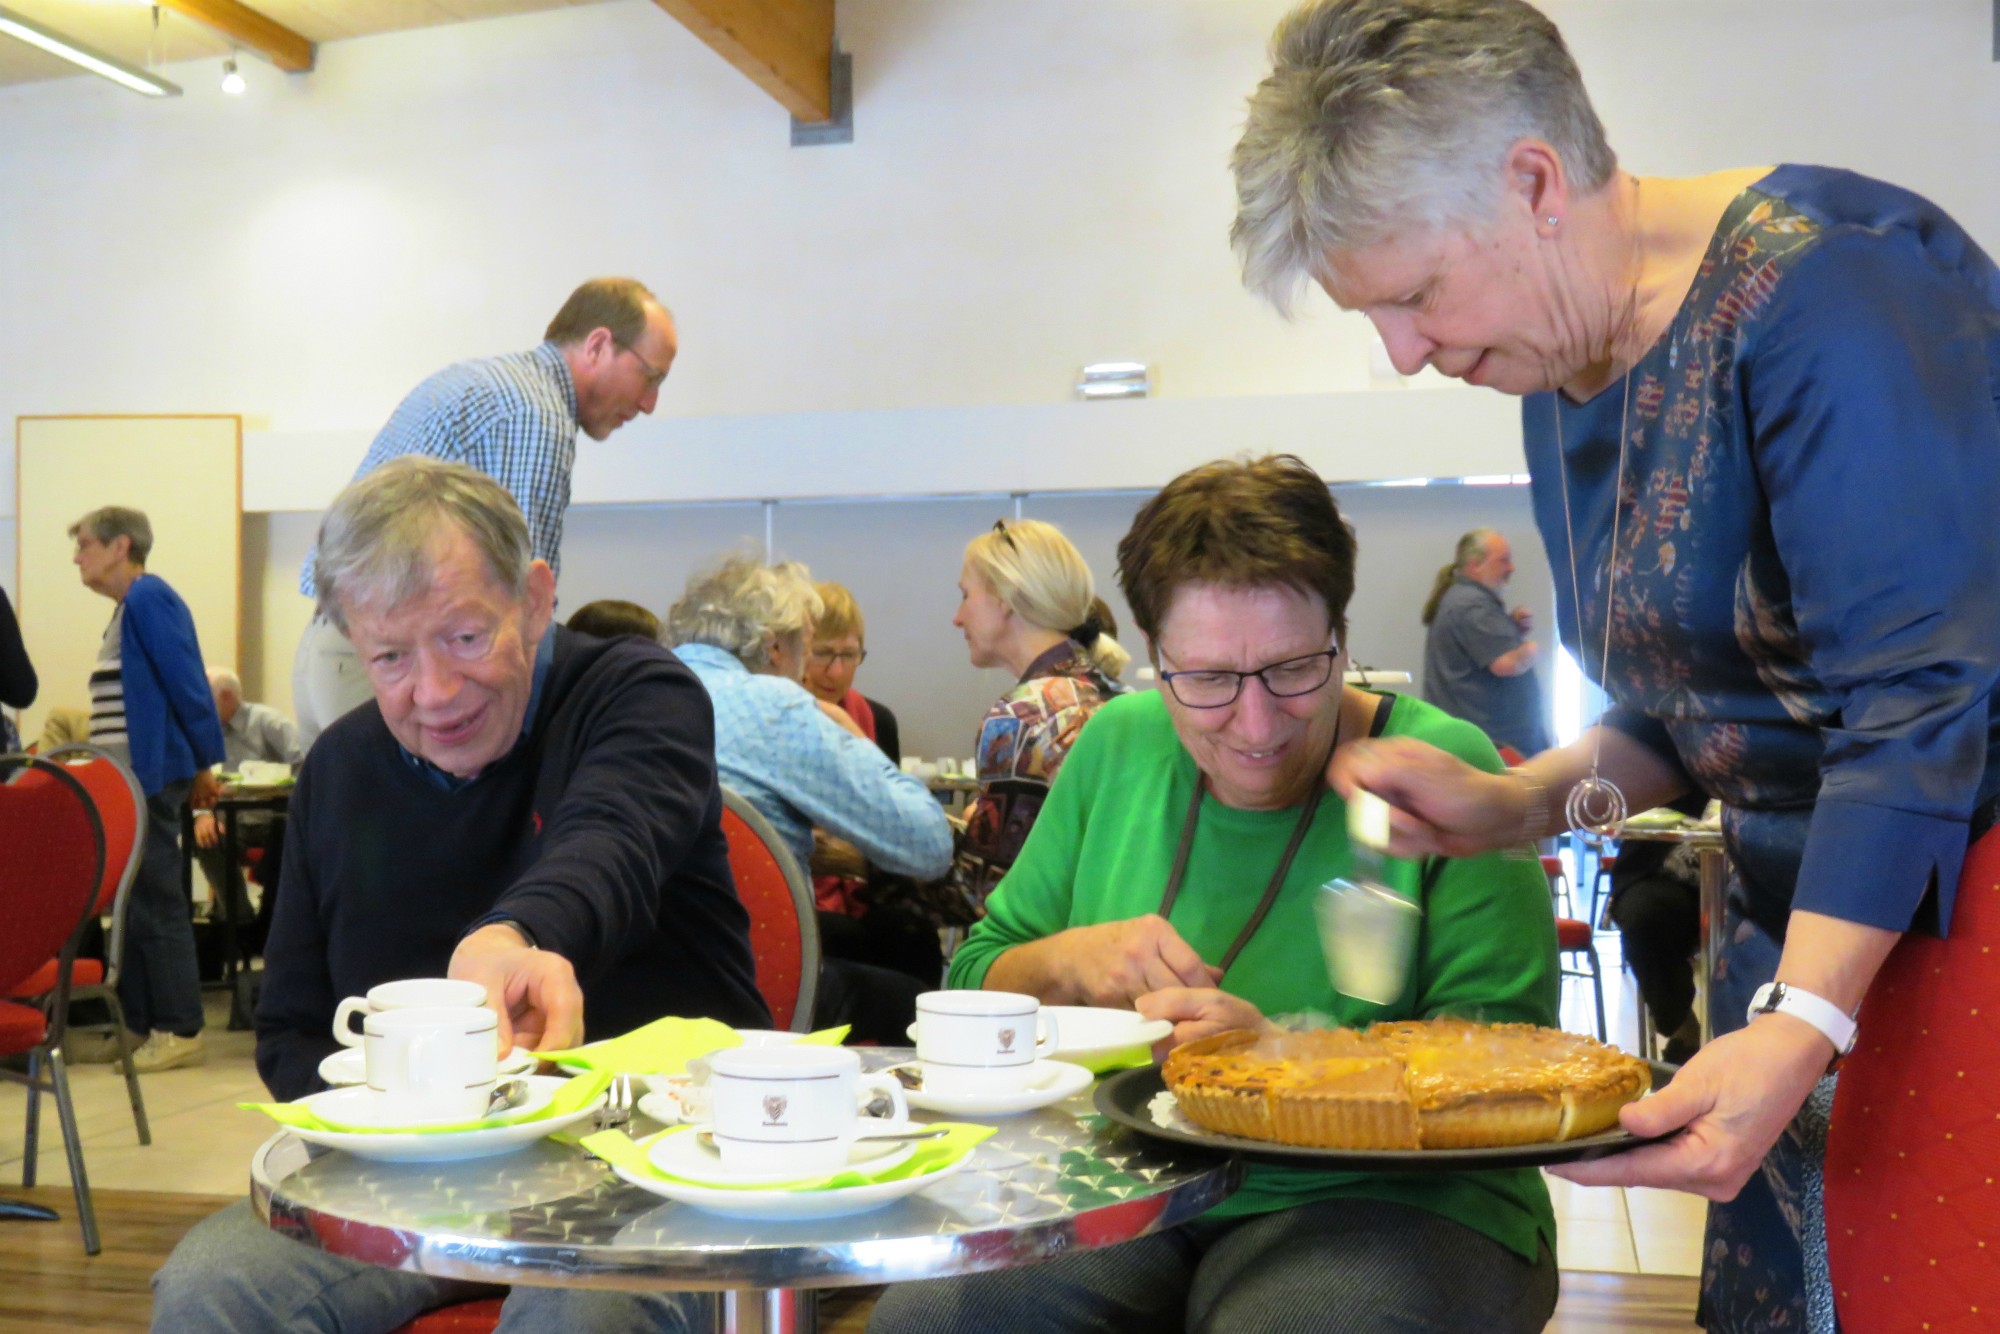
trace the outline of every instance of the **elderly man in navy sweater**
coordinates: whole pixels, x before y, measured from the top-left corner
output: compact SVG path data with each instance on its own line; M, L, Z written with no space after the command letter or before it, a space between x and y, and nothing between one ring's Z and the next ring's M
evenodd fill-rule
M445 974L482 982L502 1017L502 1039L545 1050L614 1035L666 1014L713 1017L738 1026L769 1026L722 837L710 704L697 679L666 650L636 637L603 642L553 626L554 575L532 555L521 511L494 481L467 467L413 456L387 464L343 491L321 527L315 574L321 608L355 642L376 698L333 724L310 751L296 788L257 1024L259 1069L274 1096L288 1100L316 1090L337 1001L388 979ZM155 1279L154 1329L390 1331L424 1309L464 1295L465 1286L325 1255L270 1232L240 1203L198 1225ZM693 1330L710 1321L706 1297L520 1289L507 1299L501 1330Z

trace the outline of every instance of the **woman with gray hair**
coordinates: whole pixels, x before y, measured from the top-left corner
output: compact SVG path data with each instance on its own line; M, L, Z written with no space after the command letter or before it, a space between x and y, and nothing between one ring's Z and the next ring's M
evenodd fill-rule
M1562 1172L1583 1184L1660 1184L1731 1202L1712 1207L1702 1293L1709 1330L1834 1327L1872 1331L1909 1326L1904 1273L1950 1273L1953 1301L2000 1306L2000 1250L1958 1223L1950 1165L2000 1159L2000 1067L1966 1059L1970 1025L2000 1002L2000 975L1979 966L2000 932L1990 827L2000 780L2000 419L2000 271L1950 217L1918 195L1840 170L1764 165L1685 179L1642 178L1621 170L1556 27L1522 0L1317 0L1284 20L1233 160L1240 206L1232 235L1248 284L1284 307L1307 282L1373 321L1399 371L1425 368L1521 397L1536 516L1555 567L1559 633L1613 705L1581 741L1502 775L1479 774L1418 743L1389 740L1344 752L1329 773L1339 791L1376 790L1399 808L1392 853L1464 851L1597 826L1695 789L1721 799L1733 872L1709 1000L1717 1037L1659 1094L1625 1110L1627 1128L1668 1142ZM1897 1145L1896 1171L1862 1170L1867 1143ZM1836 1101L1826 1071L1851 1049Z
M812 624L822 604L805 568L795 563L769 565L740 554L694 576L668 614L663 638L706 687L714 706L716 762L722 781L766 815L804 872L811 864L815 826L856 846L871 864L893 874L927 880L942 876L949 864L952 838L945 813L921 782L900 772L870 740L837 723L802 683ZM853 1024L858 1041L901 1042L914 1015L914 997L928 987L913 977L846 959L826 960L817 1022Z

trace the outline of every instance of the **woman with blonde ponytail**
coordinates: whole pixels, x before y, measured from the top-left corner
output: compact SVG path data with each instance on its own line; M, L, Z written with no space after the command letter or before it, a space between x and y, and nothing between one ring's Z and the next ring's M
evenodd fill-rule
M1018 854L1062 762L1085 722L1105 700L1126 690L1115 680L1131 659L1097 614L1092 574L1074 547L1055 526L1035 520L1002 521L967 545L959 584L962 600L952 623L963 632L973 666L1007 668L1019 683L993 705L982 722L976 752L980 790L968 814L966 832L953 877L975 905L982 902Z

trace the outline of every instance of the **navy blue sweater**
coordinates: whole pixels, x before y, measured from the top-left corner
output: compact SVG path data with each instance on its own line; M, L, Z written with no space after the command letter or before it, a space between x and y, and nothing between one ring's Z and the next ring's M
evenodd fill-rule
M295 790L256 1026L258 1070L274 1096L288 1100L320 1088L316 1064L336 1048L330 1026L338 1000L390 979L443 975L454 947L473 924L496 910L519 921L541 946L570 959L582 985L589 1038L612 1037L664 1015L707 1016L742 1027L769 1027L769 1012L755 984L746 913L737 897L721 830L711 706L698 680L665 649L637 637L603 641L558 628L554 655L528 736L469 784L448 792L411 765L371 701L336 722L313 744Z

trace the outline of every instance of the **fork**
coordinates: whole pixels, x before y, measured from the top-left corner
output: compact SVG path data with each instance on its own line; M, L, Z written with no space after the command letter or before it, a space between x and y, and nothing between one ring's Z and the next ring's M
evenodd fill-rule
M599 1111L597 1117L597 1129L623 1128L630 1122L635 1101L631 1077L626 1074L615 1075L607 1090L604 1105Z

